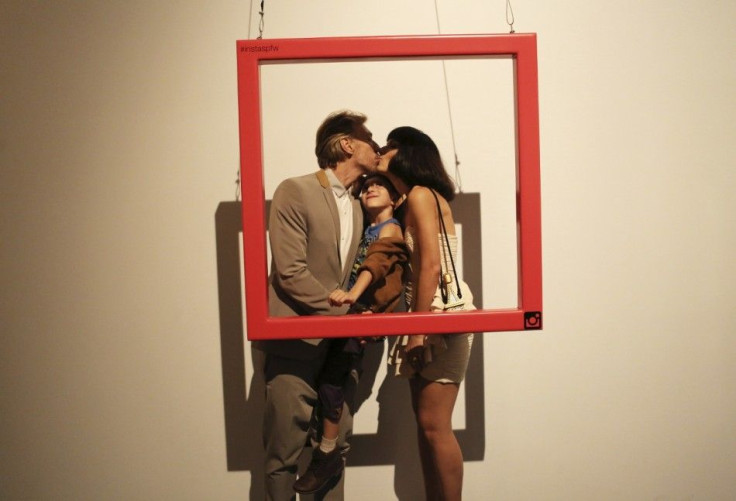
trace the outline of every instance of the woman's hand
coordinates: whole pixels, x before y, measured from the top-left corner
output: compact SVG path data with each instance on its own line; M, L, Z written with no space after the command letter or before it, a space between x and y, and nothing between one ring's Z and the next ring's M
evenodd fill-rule
M426 335L410 335L408 342L405 346L405 349L407 352L417 347L424 347Z
M407 359L412 368L417 372L421 372L424 367L424 356L426 335L411 335L408 342L404 347Z

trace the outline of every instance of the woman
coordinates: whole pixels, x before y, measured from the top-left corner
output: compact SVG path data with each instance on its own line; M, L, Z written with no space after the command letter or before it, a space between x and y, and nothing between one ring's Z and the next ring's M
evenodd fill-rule
M472 296L465 283L457 279L453 272L457 243L453 215L448 202L454 198L454 184L445 171L438 149L429 136L412 127L399 127L388 134L387 145L381 151L382 157L377 170L385 171L399 191L407 197L399 212L405 226L405 239L411 251L411 278L406 290L411 312L444 311L447 301L446 292L440 285L440 277L452 276L449 284L450 292L458 292L456 286L460 285L461 309L473 309ZM427 499L448 500L460 500L462 491L463 463L462 453L452 428L451 417L461 382L465 376L473 334L453 334L449 335L419 335L401 336L392 348L388 362L395 365L397 375L409 377L413 408L416 418L419 449ZM444 234L442 222L446 231L447 241Z

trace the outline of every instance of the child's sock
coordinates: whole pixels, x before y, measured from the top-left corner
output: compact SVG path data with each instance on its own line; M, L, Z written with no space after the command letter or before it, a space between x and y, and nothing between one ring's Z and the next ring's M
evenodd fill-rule
M319 449L326 454L332 452L336 448L337 436L333 439L329 439L323 436L319 445Z

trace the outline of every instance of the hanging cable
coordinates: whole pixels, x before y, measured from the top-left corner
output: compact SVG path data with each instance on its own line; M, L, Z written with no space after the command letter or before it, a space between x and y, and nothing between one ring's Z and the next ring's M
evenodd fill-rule
M510 29L510 33L515 33L514 26L513 28L514 20L514 16L513 11L510 0L506 0L506 21L509 26Z
M240 183L240 170L238 170L236 179L235 184L236 185L235 192L235 201L238 202L240 201L241 192Z
M447 74L444 60L443 59L442 64L445 87L446 99L448 111L448 116L451 134L453 149L455 172L455 179L458 191L462 193L462 182L459 169L460 165L460 162L458 158L456 144L453 120L451 107L449 90L447 80Z
M456 144L454 126L452 117L452 113L447 75L445 60L443 58L442 62L442 66L446 99L449 122L452 142L455 168L455 182L459 193L462 193L462 184L459 167L460 166L460 162L458 158ZM438 6L437 4L437 0L434 0L437 28L438 34L442 34L441 30Z

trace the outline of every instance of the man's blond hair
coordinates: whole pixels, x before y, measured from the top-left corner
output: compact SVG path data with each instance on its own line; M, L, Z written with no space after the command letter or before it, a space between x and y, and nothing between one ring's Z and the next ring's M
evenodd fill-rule
M332 113L325 119L317 130L315 152L320 168L335 167L338 162L346 160L347 156L340 143L343 138L353 135L366 122L367 118L364 114L347 110L340 110Z

